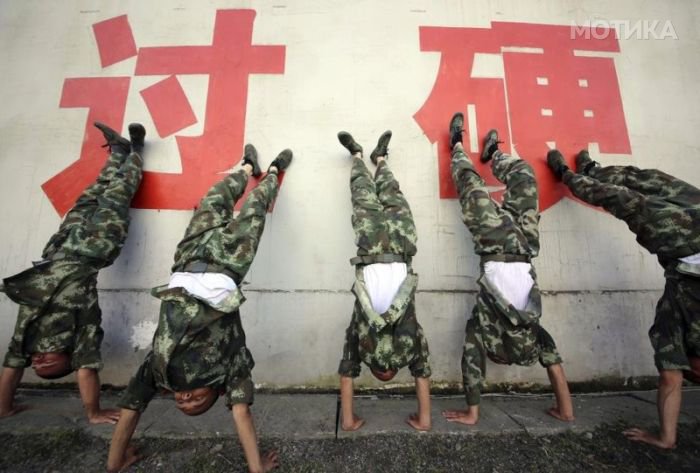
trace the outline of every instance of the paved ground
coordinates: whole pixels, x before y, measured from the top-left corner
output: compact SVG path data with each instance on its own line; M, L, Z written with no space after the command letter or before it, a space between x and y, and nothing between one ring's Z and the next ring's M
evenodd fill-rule
M635 425L654 427L657 422L654 392L575 395L576 421L569 424L559 422L543 413L552 402L550 396L529 395L487 396L482 405L483 418L476 428L446 423L440 414L441 409L462 407L462 396L436 396L433 401L433 432L416 434L403 421L415 408L415 399L405 396L364 396L357 399L357 413L368 421L361 431L349 434L341 432L338 441L334 439L336 395L258 394L253 410L264 448L276 448L281 452L284 472L347 471L485 471L490 472L521 471L700 471L700 389L687 389L684 393L679 448L673 452L663 452L628 442L619 432L624 426ZM0 443L4 448L0 461L0 472L74 472L103 471L112 426L89 426L83 416L79 399L74 392L22 390L19 400L33 407L17 416L0 421ZM230 415L221 404L202 416L192 419L176 412L173 401L163 398L154 400L144 415L137 431L138 444L147 458L131 471L244 471ZM115 404L116 394L104 394L104 406Z

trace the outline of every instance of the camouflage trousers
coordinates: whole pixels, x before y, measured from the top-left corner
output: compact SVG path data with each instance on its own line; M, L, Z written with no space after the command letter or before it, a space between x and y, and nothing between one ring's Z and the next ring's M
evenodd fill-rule
M234 205L242 197L249 177L243 169L229 175L213 186L203 198L193 216L183 238L177 248L172 271L185 271L188 264L202 262L219 269L207 270L216 272L222 270L230 274L239 287L254 259L265 225L267 212L276 197L278 190L278 176L274 173L268 173L248 195L238 215L234 217Z
M527 162L502 153L495 153L492 163L494 175L506 185L502 206L492 200L484 182L460 146L453 150L452 161L452 175L459 194L463 221L473 235L476 253L482 255L510 255L532 257L539 253L539 221L537 187L532 169ZM488 288L483 271L479 280L480 289L471 317L467 323L461 364L463 376L463 384L468 405L478 405L486 369L486 357L499 364L513 364L528 366L538 361L545 367L562 362L554 341L547 331L538 324L541 313L540 294L537 285L534 267L530 273L535 283L530 293L528 306L523 310L517 310L500 294Z
M493 173L498 180L506 185L501 206L491 198L483 180L476 171L472 163L461 147L457 146L453 151L451 165L453 180L458 191L462 212L462 219L472 235L476 254L518 255L535 256L539 253L539 235L538 224L539 220L537 187L533 171L527 162L502 153L495 153L492 162Z
M47 259L75 256L90 258L100 262L102 267L111 265L118 256L126 239L130 220L129 209L131 201L139 187L142 177L143 160L138 154L132 153L128 155L112 153L94 183L87 187L80 196L73 207L66 215L58 230L50 239L43 251L42 258Z
M35 352L70 351L73 368L100 369L102 365L100 351L103 335L96 283L98 269L112 264L119 254L127 236L130 203L141 182L143 161L139 155L134 153L128 155L112 153L94 183L85 189L45 247L42 256L46 261L5 280L6 292L21 306L4 365L18 367L29 366L29 356Z
M700 190L681 180L657 170L644 170L630 166L593 167L588 176L571 172L564 173L564 182L577 197L588 203L602 207L611 214L627 223L629 228L637 235L637 241L651 252L659 256L659 260L665 269L666 283L664 292L657 305L655 320L649 332L649 337L655 352L655 363L658 370L690 370L688 357L700 357L700 276L681 273L677 270L678 258L700 253Z
M409 205L386 161L379 163L374 179L362 159L353 158L350 181L351 197L353 210L352 223L355 233L358 256L391 254L404 256L406 262L410 262L410 258L416 254L417 233Z
M602 207L617 218L626 222L631 231L637 235L637 241L649 251L663 259L684 257L700 252L700 190L681 180L657 170L652 169L644 170L631 166L592 167L588 176L567 171L562 179L576 197L590 204Z

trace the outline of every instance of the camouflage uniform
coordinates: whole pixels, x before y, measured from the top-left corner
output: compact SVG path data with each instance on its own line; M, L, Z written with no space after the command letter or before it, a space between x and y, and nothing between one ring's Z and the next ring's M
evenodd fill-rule
M268 174L248 196L237 217L233 215L234 204L242 196L249 176L241 170L231 174L211 188L196 211L176 252L172 271L222 273L228 275L236 282L237 287L226 299L215 305L208 301L199 299L182 288L155 287L152 294L162 300L158 326L154 336L152 349L131 381L120 402L121 407L142 412L159 388L171 391L180 391L209 386L226 392L226 405L230 408L234 403L253 403L253 385L250 374L255 362L246 346L239 310L245 298L239 288L253 260L264 229L266 215L278 191L278 178L276 174Z
M397 370L408 365L413 377L431 377L428 345L415 313L415 295L418 277L411 269L411 259L416 253L416 231L410 208L386 162L380 162L374 179L362 159L353 158L350 182L353 208L352 223L356 235L357 257L350 261L356 265L356 281L352 289L356 297L352 318L346 333L346 339L338 372L341 376L356 377L360 374L361 362L378 371ZM366 264L403 262L407 264L408 273L389 309L383 314L377 313L373 308L364 280L363 269Z
M488 261L517 262L528 262L539 253L539 220L537 187L532 168L524 161L498 152L494 154L492 166L494 175L507 186L500 206L491 199L484 182L463 150L457 146L452 152L452 177L457 188L462 209L462 218L472 235L476 253L482 257L482 273L478 281L480 288L471 317L467 323L462 360L463 384L468 405L479 405L485 369L486 356L498 364L515 364L527 367L538 361L545 367L561 363L561 359L551 336L538 324L541 313L541 296L537 285L534 267L529 271L534 283L530 291L528 305L522 310L516 309L484 276L484 264Z
M4 280L7 296L20 305L16 326L4 362L5 367L22 368L30 365L31 354L38 352L70 352L73 369L87 368L100 370L102 366L100 347L103 336L96 284L99 269L111 265L119 254L126 238L129 222L129 205L141 182L143 160L136 152L129 155L112 153L95 181L82 193L75 205L66 215L58 231L51 237L42 254L43 259L31 268Z
M688 356L700 357L700 266L681 262L680 258L700 253L700 190L681 180L657 170L643 170L630 166L592 167L587 175L564 172L563 181L577 197L593 205L600 206L616 217L626 222L631 231L636 234L638 242L652 254L656 254L665 272L666 283L664 293L657 304L655 321L648 334L655 351L655 362L658 370L690 370Z

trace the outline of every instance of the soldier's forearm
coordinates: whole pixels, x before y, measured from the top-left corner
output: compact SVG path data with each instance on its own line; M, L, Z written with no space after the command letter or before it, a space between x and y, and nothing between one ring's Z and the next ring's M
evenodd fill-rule
M341 406L342 417L344 422L351 422L353 418L353 401L354 389L353 378L345 376L340 376Z
M234 422L243 451L247 461L250 472L262 472L263 468L262 461L257 443L257 437L252 415L247 404L234 404L232 411Z
M431 423L431 409L430 386L430 378L415 377L415 383L418 406L418 413L419 421L422 425L430 427Z
M677 427L681 407L682 391L682 372L679 370L662 370L660 373L660 379L657 397L657 405L660 421L660 439L666 448L670 448L676 445Z
M80 395L88 417L97 413L100 409L100 386L99 377L96 370L90 369L82 368L77 371L77 378Z
M24 368L15 368L5 367L0 376L0 416L8 414L12 411L14 404L14 395L23 375Z
M110 446L107 464L107 470L117 472L124 466L125 460L125 455L130 441L140 418L140 412L127 409L121 409L120 418L115 428Z

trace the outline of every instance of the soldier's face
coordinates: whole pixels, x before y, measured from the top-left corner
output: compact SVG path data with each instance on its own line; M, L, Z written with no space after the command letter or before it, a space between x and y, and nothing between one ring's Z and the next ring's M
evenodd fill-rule
M67 353L57 352L41 352L35 353L31 356L32 367L35 371L36 375L46 379L53 379L62 377L72 372L70 361L70 357Z
M378 379L381 381L385 382L391 380L396 375L397 371L393 370L388 370L384 371L375 369L371 369L372 374Z
M203 387L185 391L176 391L174 394L177 408L185 414L192 416L199 415L205 412L211 407L218 397L218 393L212 387Z

